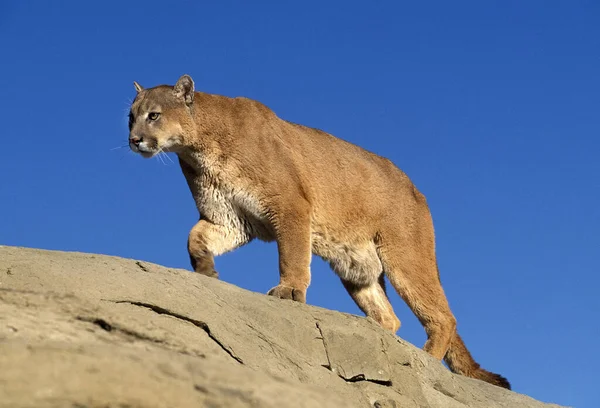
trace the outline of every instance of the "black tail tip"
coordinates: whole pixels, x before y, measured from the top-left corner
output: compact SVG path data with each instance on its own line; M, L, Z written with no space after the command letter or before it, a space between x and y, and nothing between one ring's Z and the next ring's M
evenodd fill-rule
M504 377L498 374L493 373L489 372L485 372L484 375L482 375L481 379L487 382L492 384L506 389L511 390L511 386L508 380Z

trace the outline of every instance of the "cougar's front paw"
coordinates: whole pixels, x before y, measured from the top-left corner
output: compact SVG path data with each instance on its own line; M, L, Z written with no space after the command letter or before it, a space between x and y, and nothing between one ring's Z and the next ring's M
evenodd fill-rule
M281 299L288 299L296 301L303 303L306 303L306 290L291 287L279 285L269 290L267 294Z

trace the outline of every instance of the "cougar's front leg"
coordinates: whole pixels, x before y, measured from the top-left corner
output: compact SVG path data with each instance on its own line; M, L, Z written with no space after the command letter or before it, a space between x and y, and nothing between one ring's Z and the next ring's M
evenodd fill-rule
M212 223L209 221L202 219L191 229L188 239L188 250L192 267L197 272L212 277L218 278L218 274L214 267L214 257L230 251L248 242L250 237L236 229Z
M275 227L279 258L280 283L269 291L268 294L282 299L289 299L306 303L306 292L310 282L311 241L310 228L310 212L308 208L297 208L293 211L285 213L277 219L277 223Z

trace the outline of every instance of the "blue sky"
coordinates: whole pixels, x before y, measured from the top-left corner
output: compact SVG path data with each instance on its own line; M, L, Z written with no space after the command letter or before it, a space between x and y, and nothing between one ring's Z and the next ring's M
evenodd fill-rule
M67 2L0 2L2 149L0 193L0 244L113 254L189 269L185 240L198 215L178 165L135 156L126 149L112 149L126 143L128 106L135 93L132 80L146 87L174 83L183 72L192 75L199 91L258 99L273 109L280 117L324 130L387 157L405 171L427 197L435 220L440 275L464 341L482 366L506 376L516 390L542 400L580 407L597 407L600 401L597 391L600 299L597 295L600 216L600 3L592 1L533 1L315 2L173 1ZM254 291L265 292L278 281L276 245L256 242L216 260L222 279ZM326 264L315 257L308 303L352 313L360 313ZM421 347L425 339L424 330L395 292L391 300L403 324L398 335Z

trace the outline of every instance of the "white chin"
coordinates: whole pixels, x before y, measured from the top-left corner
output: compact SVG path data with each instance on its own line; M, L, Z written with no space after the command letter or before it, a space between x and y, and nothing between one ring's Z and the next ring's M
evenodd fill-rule
M151 158L155 154L154 152L140 151L139 152L139 153L142 157L147 158Z

